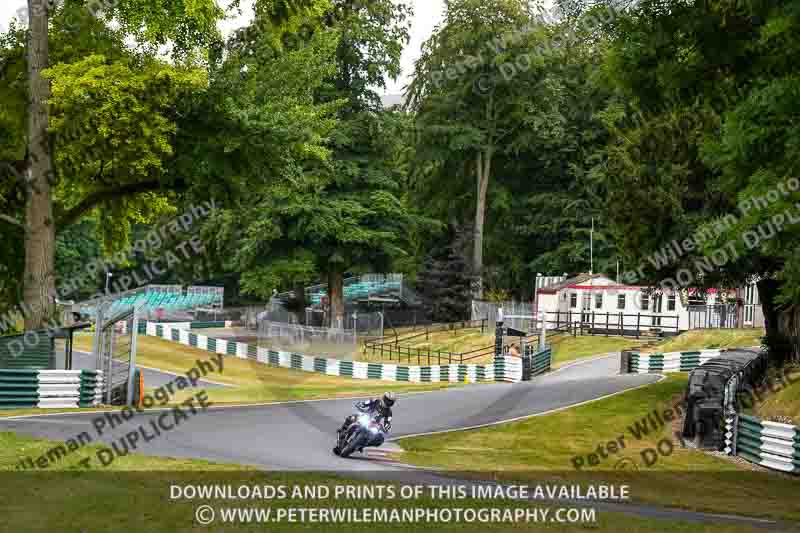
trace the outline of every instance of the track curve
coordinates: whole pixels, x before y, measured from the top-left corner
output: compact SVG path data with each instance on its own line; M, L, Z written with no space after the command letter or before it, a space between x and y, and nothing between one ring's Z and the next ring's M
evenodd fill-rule
M137 452L150 455L198 459L250 465L272 470L348 471L393 469L399 466L377 460L348 460L335 457L331 452L335 430L353 410L353 399L326 400L280 403L256 406L224 406L214 407L144 445L137 448ZM590 401L658 381L662 376L644 374L618 375L618 360L614 354L578 362L525 383L477 385L432 392L401 395L395 411L392 438L470 428L528 417ZM92 420L98 415L90 413L38 415L0 419L0 430L64 441L86 431L94 437L98 433L92 429ZM104 434L99 440L111 443L160 415L158 410L139 414L131 420Z

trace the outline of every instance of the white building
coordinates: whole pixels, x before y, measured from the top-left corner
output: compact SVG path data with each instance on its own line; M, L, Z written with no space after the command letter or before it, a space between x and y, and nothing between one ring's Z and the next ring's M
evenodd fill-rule
M699 328L718 327L722 324L736 323L749 326L756 325L746 309L735 303L738 291L727 291L721 299L717 290L709 289L702 298L692 296L695 291L689 290L683 295L676 291L662 289L655 291L650 287L626 285L621 284L602 274L582 274L538 289L534 304L535 314L544 311L550 328L579 323L596 331L625 332L629 334L639 331L660 331L667 334Z

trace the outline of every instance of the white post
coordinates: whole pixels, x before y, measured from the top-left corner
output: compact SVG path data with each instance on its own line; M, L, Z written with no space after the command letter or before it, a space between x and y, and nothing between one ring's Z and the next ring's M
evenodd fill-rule
M138 330L138 315L139 313L138 308L134 307L133 318L132 316L131 349L129 371L127 392L126 405L131 406L133 405L133 393L135 377L136 363L137 340Z
M590 236L590 275L594 274L593 269L593 244L594 222L594 218L592 217Z
M546 344L546 315L544 311L539 314L541 325L539 343L539 352L544 351Z

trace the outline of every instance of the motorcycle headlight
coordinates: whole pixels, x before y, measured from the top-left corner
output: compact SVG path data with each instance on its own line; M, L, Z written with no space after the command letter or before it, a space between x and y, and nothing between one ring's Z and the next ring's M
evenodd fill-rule
M369 415L363 414L361 415L360 415L358 420L361 425L365 426L369 426L371 419Z

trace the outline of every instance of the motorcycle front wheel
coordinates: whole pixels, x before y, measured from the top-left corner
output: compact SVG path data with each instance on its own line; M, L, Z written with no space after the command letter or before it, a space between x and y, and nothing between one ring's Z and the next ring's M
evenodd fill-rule
M364 440L364 436L366 432L363 430L356 430L353 435L351 435L344 447L341 451L340 454L341 457L346 458L363 446L362 441Z

